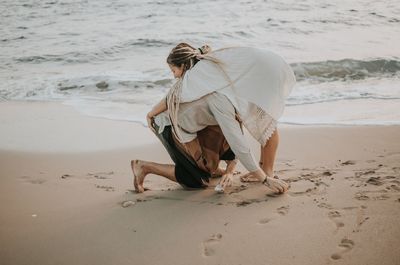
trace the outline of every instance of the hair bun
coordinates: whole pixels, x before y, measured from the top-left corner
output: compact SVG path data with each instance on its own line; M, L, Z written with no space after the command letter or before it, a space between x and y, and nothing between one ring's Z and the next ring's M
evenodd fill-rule
M211 52L211 48L210 46L206 44L207 45L203 45L200 49L199 47L198 49L202 55Z

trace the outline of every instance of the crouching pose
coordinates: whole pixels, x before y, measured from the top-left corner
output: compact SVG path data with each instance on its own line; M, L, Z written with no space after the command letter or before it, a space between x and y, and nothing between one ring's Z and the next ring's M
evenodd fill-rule
M232 153L243 165L250 172L241 178L242 181L258 181L267 186L277 193L283 193L289 188L288 184L282 180L273 177L273 169L279 138L277 127L277 121L284 109L284 101L290 92L295 83L294 73L288 64L279 56L271 52L259 49L242 47L234 48L225 48L212 52L208 46L196 49L186 43L182 43L173 48L166 61L177 80L164 100L160 101L148 114L147 119L150 127L159 135L163 135L162 143L169 149L177 149L179 154L189 154L190 158L194 160L198 168L210 174L214 174L218 169L209 167L203 153L199 156L194 150L204 150L207 145L215 140L210 133L210 128L217 126L221 142L226 143L225 148L219 149L213 144L214 152L219 154L218 158L234 162L229 162L227 168L223 173L221 184L225 186L231 182L235 160L226 159L226 155ZM183 158L169 152L176 166L153 164L149 162L133 161L131 166L135 176L135 188L140 192L144 190L143 185L144 176L148 173L153 173L167 177L189 187L182 178L194 178L192 171L186 171L181 178L182 169L177 163L182 163ZM260 162L256 163L243 132L244 126L259 143L261 147ZM203 183L203 178L199 178L199 183ZM167 147L166 140L171 146Z

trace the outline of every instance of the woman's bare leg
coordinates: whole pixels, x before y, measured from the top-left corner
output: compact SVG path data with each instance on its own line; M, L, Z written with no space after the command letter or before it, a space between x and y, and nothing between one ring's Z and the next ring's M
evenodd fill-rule
M144 188L143 186L144 180L147 174L154 174L159 175L168 179L172 181L177 182L175 175L175 165L165 164L160 164L152 162L145 161L139 160L131 160L131 166L134 177L133 183L136 191L140 193L144 192Z
M262 170L270 177L274 177L274 166L276 154L279 142L279 134L277 128L265 145L266 146L261 146L260 151L261 151L259 164ZM254 174L253 174L249 172L249 173L242 175L240 178L242 182L259 182L260 180L259 178L254 176Z
M275 131L267 142L265 146L261 148L260 162L260 166L262 169L268 176L273 177L274 175L274 166L276 154L279 142L279 136L278 129L275 130Z

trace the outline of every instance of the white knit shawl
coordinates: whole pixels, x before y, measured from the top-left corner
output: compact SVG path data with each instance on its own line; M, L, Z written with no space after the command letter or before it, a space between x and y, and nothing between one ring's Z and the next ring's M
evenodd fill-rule
M285 100L288 96L296 82L294 73L290 66L278 55L270 51L256 48L244 47L234 47L217 50L208 55L218 59L222 63L221 65L226 74L214 62L204 59L200 61L191 69L186 72L183 78L180 96L180 103L191 102L213 92L224 91L240 101L247 101L255 104L276 120L280 118L283 112L285 104ZM239 114L247 111L241 109L241 105L232 101Z

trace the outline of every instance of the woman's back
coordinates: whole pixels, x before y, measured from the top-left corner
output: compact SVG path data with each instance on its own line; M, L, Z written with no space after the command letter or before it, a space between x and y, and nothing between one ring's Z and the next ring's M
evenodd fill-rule
M285 98L288 96L295 83L295 77L293 72L289 65L278 55L269 51L256 48L242 47L232 47L214 51L209 55L222 62L220 64L204 59L199 62L191 69L186 72L182 82L181 102L189 102L200 98L205 95L215 91L224 90L231 90L233 95L238 98L248 101L257 105L276 120L280 117L283 111Z

